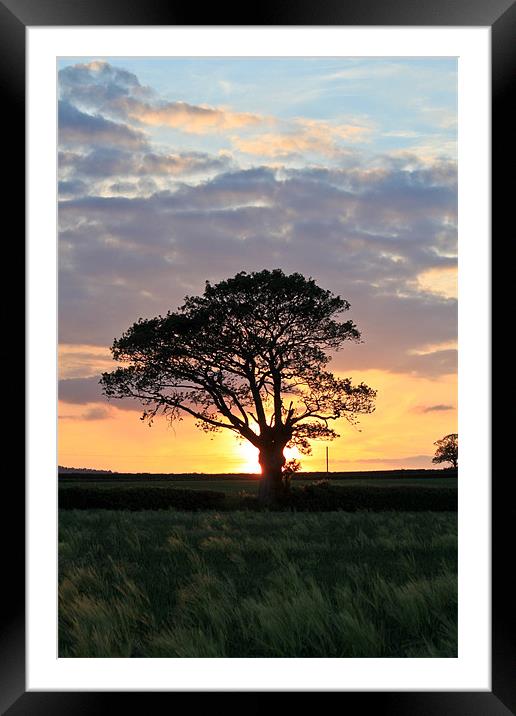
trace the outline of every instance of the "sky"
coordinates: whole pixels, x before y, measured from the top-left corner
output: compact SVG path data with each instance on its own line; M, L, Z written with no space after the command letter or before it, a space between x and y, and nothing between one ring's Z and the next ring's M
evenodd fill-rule
M137 472L257 472L256 451L230 434L205 435L187 419L172 426L158 419L151 428L138 419L142 409L136 401L106 401L98 384L101 372L116 367L108 347L140 317L149 318L178 308L186 295L202 294L206 280L216 282L240 272L279 268L307 276L351 302L349 315L362 333L363 343L348 345L329 363L334 373L367 383L378 391L375 413L361 417L358 426L337 420L338 439L330 443L314 442L312 456L301 458L303 470L324 470L327 444L331 470L431 467L435 440L457 429L457 63L455 58L61 58L58 68L59 266L59 465Z

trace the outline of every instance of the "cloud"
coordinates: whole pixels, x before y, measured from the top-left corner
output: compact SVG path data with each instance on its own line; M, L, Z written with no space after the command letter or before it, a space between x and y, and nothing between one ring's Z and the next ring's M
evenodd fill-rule
M61 379L58 383L58 399L63 403L78 405L85 405L94 404L77 419L85 419L94 420L108 418L110 414L111 407L115 407L122 410L128 410L142 412L143 408L139 401L128 398L110 401L103 395L101 386L99 385L100 375L96 375L88 378L73 378Z
M268 168L223 173L196 186L182 185L175 191L158 192L147 197L85 197L60 203L61 241L61 270L60 287L62 340L106 344L141 315L152 315L178 306L186 293L202 291L204 279L219 280L242 270L282 267L285 271L301 271L352 302L352 316L362 330L365 344L349 347L335 358L336 367L377 367L432 376L455 371L456 351L436 349L420 356L413 351L429 344L441 345L456 338L457 300L414 288L416 276L432 268L448 265L453 259L440 254L442 231L453 231L449 219L455 209L455 190L430 169L411 172L395 169L368 176L345 170L329 172L307 171L276 172Z
M142 158L142 162L136 173L140 174L151 175L167 174L168 175L180 175L202 173L209 171L219 171L226 170L231 161L229 155L225 155L215 156L204 153L196 152L188 152L190 153L166 154L147 153Z
M58 105L58 129L60 146L67 145L81 146L102 145L110 147L122 147L128 149L140 149L148 145L144 134L125 125L111 121L99 115L93 115L82 112L71 104L65 101L60 101Z
M111 184L118 193L124 184L129 191L140 191L143 187L128 184L127 179L131 177L146 177L162 183L153 189L163 188L163 181L190 176L206 176L229 169L231 158L227 153L212 154L188 149L172 152L161 147L150 147L150 136L139 127L164 122L190 133L209 131L219 132L225 127L240 127L258 121L256 117L219 108L199 107L182 102L162 103L151 89L141 85L135 75L99 60L86 64L78 64L61 70L59 76L60 98L58 112L59 144L59 176L62 183L62 196L78 195L78 182L88 182L88 194L109 192ZM111 182L107 184L101 181L111 177Z
M101 146L85 154L61 153L60 158L60 165L61 169L85 179L112 177L170 176L177 177L202 173L219 172L228 168L231 162L229 155L222 155L216 156L200 152L194 152L166 153L127 151L114 146Z
M60 341L106 347L139 317L156 315L178 307L186 294L202 293L205 280L218 281L238 272L280 267L287 272L298 271L351 301L351 316L362 332L364 343L347 347L335 356L333 366L339 371L375 368L433 378L456 371L457 301L451 287L456 266L457 222L457 166L452 161L423 161L409 152L367 159L355 150L343 157L354 138L367 139L368 123L336 123L304 118L278 123L264 134L260 116L217 108L162 100L133 75L101 61L62 69L60 125L59 286ZM240 168L231 153L215 154L188 145L179 148L155 144L155 135L127 125L127 121L150 125L156 121L191 133L227 130L249 157L280 157L285 153L313 154L313 163L295 168L262 165ZM80 398L81 384L68 384L62 388ZM337 166L328 161L333 152L340 152ZM89 385L88 401L98 402Z
M58 182L58 192L60 197L69 197L74 196L81 195L87 192L88 188L86 183L78 178L73 180L63 180Z
M123 97L131 96L142 97L152 97L155 93L149 88L141 85L136 75L123 69L115 67L105 61L97 61L87 63L81 63L65 67L59 71L59 90L61 98L89 111L93 110L106 111L111 103Z
M403 358L395 368L399 372L406 372L422 376L437 377L441 375L452 374L457 373L458 355L457 350L451 349L449 350L437 351L417 356L411 356L403 360Z
M110 352L107 347L103 348L97 346L61 343L59 346L59 374L62 379L77 378L85 378L98 377L102 372L112 370L113 366L113 360Z
M142 86L134 74L113 66L104 61L95 61L87 64L78 64L64 68L59 73L60 94L62 99L88 111L96 111L106 115L151 126L167 126L187 133L200 134L217 132L258 125L270 120L255 114L246 112L237 112L225 107L215 107L207 105L196 105L181 101L162 101L151 88Z
M438 412L442 412L449 411L454 409L454 405L436 404L437 405L425 406L421 406L417 409L423 413Z
M260 134L250 137L232 136L232 142L235 148L244 153L266 157L279 158L314 153L329 157L335 156L343 153L347 144L366 140L368 135L371 131L371 127L354 124L334 124L320 120L297 119L292 122L291 128L281 132Z
M458 282L457 267L454 259L453 265L430 269L424 272L417 277L417 283L420 288L443 296L456 298L458 290Z
M385 61L372 66L370 62L364 62L356 61L353 66L333 72L325 77L326 80L331 81L337 80L370 81L372 77L377 78L388 78L404 74L411 70L406 64Z
M189 133L200 134L230 130L262 124L268 120L256 114L244 112L236 112L226 108L213 107L206 105L194 105L181 101L152 103L144 102L131 98L121 98L114 101L111 106L112 111L146 125L171 127Z
M66 403L83 404L102 402L104 399L99 382L100 376L96 377L64 379L59 381L58 392L59 400Z
M112 411L106 408L100 407L94 407L87 410L83 413L76 415L59 415L60 419L65 420L93 421L102 420L108 419L112 417Z
M81 416L83 420L91 421L92 420L101 420L108 419L111 415L111 411L105 408L100 407L96 407L88 410Z

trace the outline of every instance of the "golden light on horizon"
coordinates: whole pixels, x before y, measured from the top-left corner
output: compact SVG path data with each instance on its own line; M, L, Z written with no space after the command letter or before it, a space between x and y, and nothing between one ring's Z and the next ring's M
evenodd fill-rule
M109 405L92 404L80 405L60 402L59 441L59 464L72 467L86 467L124 472L211 473L260 472L257 449L245 441L238 441L229 430L208 436L197 429L190 418L171 426L164 419L157 419L150 429L141 421L138 410L120 410L114 400ZM430 460L434 450L433 442L447 433L457 432L457 380L455 374L432 378L370 370L353 374L354 382L362 380L378 390L375 413L361 416L358 427L351 426L344 420L337 421L336 428L341 437L332 442L314 441L312 456L299 455L298 451L287 451L286 457L300 458L302 471L325 471L325 446L329 445L330 471L384 469L422 465L414 456L428 456L424 467L432 467Z

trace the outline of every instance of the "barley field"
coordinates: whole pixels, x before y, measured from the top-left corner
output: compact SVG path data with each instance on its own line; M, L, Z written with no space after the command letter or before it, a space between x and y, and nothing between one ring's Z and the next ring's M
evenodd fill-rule
M457 657L457 514L452 512L355 512L301 513L281 512L182 512L170 510L136 512L101 510L61 510L59 520L59 657Z

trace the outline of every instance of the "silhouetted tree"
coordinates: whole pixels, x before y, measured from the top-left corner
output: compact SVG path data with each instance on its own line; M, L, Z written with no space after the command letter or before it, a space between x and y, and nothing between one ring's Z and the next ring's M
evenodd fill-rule
M434 458L431 460L435 464L446 462L450 462L453 468L458 468L458 434L449 434L433 443L437 446Z
M229 430L248 440L258 449L262 475L260 498L265 501L273 500L284 488L282 477L285 446L296 446L304 454L310 453L310 439L330 440L339 436L328 424L342 416L354 423L356 413L372 413L376 391L364 384L352 385L350 378L337 377L327 370L328 350L339 350L345 341L359 341L361 335L352 321L340 322L335 318L349 309L349 303L298 273L287 275L277 269L251 273L241 272L234 277L213 285L207 281L203 296L187 297L177 312L135 322L112 346L113 359L129 364L102 375L101 383L108 398L139 398L145 408L141 419L151 422L159 412L173 421L186 414L196 417L198 427L208 431Z

